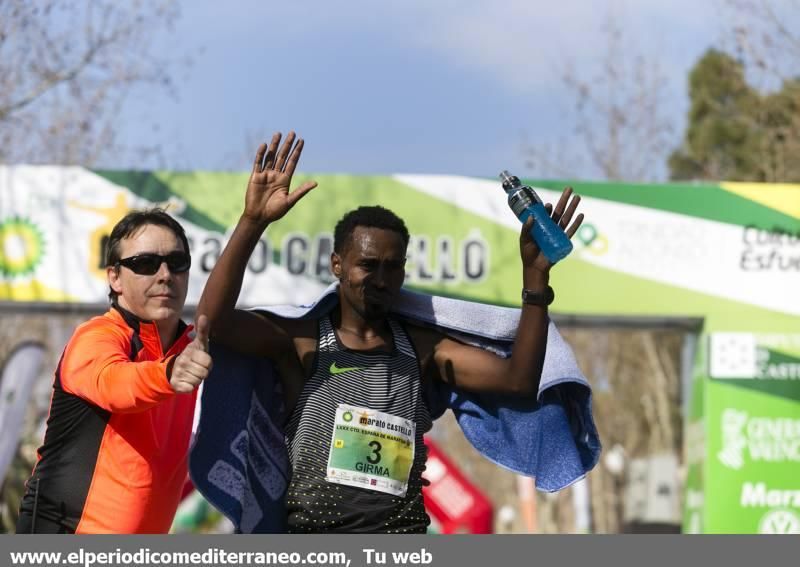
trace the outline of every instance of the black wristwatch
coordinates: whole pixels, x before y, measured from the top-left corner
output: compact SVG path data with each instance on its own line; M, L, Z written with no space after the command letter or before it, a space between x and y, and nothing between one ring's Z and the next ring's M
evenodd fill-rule
M548 285L545 291L535 291L523 288L522 293L522 302L531 305L545 306L549 306L554 300L555 295L552 287Z

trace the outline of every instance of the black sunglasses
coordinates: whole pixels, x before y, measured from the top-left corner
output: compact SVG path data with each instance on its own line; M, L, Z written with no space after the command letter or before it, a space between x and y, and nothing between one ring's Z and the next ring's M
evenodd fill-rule
M140 275L153 275L157 273L163 261L166 263L168 268L171 273L182 273L188 271L191 265L191 257L185 252L176 251L165 255L161 255L153 253L145 253L118 260L115 265L116 267L123 266Z

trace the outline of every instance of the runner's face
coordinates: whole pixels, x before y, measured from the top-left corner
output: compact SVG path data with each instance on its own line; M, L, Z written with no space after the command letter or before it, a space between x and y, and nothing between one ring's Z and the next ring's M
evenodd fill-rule
M164 261L154 275L137 274L126 266L108 267L107 273L110 286L118 295L119 305L143 320L169 324L175 323L179 320L188 289L189 272L172 273L167 266ZM140 228L131 236L120 241L120 258L124 259L141 254L152 253L163 255L178 251L185 251L182 243L172 231L159 225L148 224Z
M335 253L332 256L332 268L334 275L340 282L342 298L360 315L367 320L376 320L386 317L404 282L405 272L406 248L400 235L393 231L378 228L357 226L352 234L350 244L346 247L342 257Z

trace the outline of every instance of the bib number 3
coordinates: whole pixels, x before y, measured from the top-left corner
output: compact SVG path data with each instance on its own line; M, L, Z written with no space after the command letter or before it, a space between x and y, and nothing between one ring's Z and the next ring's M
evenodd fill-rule
M341 404L337 408L330 448L326 477L328 482L353 486L400 496L405 496L415 451L415 422L388 413Z
M367 461L371 464L377 464L380 462L381 458L380 452L381 448L381 444L377 441L372 441L368 444L373 450L373 454L367 457Z

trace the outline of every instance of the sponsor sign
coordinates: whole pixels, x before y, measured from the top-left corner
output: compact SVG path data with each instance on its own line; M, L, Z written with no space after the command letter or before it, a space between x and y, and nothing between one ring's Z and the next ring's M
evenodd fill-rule
M704 493L703 504L695 507L702 515L704 532L721 533L797 533L800 516L800 402L800 389L796 381L757 379L711 380L706 383L706 460L700 466L700 482L689 486L690 495L702 488Z

